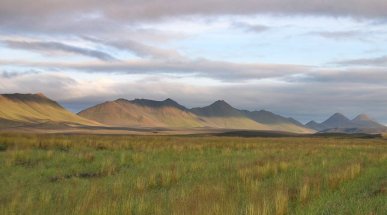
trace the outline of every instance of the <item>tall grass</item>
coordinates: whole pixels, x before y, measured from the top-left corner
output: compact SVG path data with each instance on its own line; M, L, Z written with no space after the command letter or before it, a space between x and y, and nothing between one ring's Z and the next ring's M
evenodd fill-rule
M384 214L387 210L387 180L387 144L385 139L291 138L251 138L196 136L131 136L75 135L0 134L0 214L259 214Z

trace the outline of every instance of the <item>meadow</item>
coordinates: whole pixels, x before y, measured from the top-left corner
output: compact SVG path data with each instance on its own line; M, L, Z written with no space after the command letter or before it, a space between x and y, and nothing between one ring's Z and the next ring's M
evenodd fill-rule
M179 214L275 214L279 215L288 214L387 214L387 140L382 138L371 139L323 137L253 138L231 137L219 137L207 135L181 136L77 135L2 133L0 137L0 214Z

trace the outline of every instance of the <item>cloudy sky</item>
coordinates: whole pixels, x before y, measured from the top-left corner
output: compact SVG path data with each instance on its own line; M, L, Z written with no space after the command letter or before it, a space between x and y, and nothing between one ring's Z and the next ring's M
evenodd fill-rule
M252 110L265 109L306 122L312 119L320 121L335 112L341 112L352 118L359 113L366 113L387 125L387 1L383 0L211 0L114 0L110 1L96 0L0 0L0 93L30 93L41 92L75 112L87 107L107 100L143 98L162 100L169 97L188 107L205 106L219 99L224 99L237 108Z

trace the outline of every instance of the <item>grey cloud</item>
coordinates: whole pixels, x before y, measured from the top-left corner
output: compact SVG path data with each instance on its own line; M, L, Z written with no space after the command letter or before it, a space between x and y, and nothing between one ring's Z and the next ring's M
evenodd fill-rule
M58 74L48 73L31 73L27 71L18 75L11 76L7 78L0 78L0 93L13 93L17 92L21 93L44 92L51 96L56 96L61 95L61 97L66 94L64 92L68 91L76 82L75 80L67 76Z
M358 59L348 60L333 62L333 64L335 64L345 66L376 66L383 67L387 66L387 56L380 56L382 57L368 58L364 58Z
M61 43L57 42L53 42L31 41L27 41L7 40L1 40L0 43L1 42L10 48L16 49L20 49L34 51L49 53L52 52L59 52L57 51L68 53L76 54L85 56L95 58L106 61L110 61L115 59L114 57L107 53L100 51L84 48L82 48Z
M383 0L327 0L323 1L319 0L289 0L285 1L281 0L246 0L242 2L231 0L207 0L185 1L159 0L147 1L139 0L117 1L112 1L108 4L102 0L85 0L81 1L67 0L58 0L54 1L42 0L35 0L32 5L28 0L17 1L11 0L2 0L0 3L0 24L3 28L14 29L26 29L43 28L57 30L58 24L62 28L74 26L81 23L86 27L92 27L104 20L121 23L124 22L129 23L160 20L162 18L174 17L188 15L202 15L206 16L219 15L248 15L252 14L299 15L337 16L378 19L386 19L387 15L387 2Z
M41 72L36 70L31 70L25 71L22 73L14 71L5 71L7 70L0 72L0 78L11 78L27 74L37 74Z
M259 33L267 31L271 29L271 27L265 25L253 24L242 22L234 22L233 25L233 27L241 28L248 32Z
M161 59L182 59L183 57L180 53L175 50L169 49L163 49L152 46L146 45L142 43L132 40L104 40L85 36L84 35L83 39L91 41L95 43L97 43L113 47L121 50L125 50L135 54L136 55L140 57L150 58Z
M387 70L383 68L372 67L360 68L322 68L303 65L269 64L258 64L236 63L221 61L216 61L205 59L199 59L195 60L171 61L146 60L107 62L64 63L9 61L0 61L0 65L16 65L28 68L43 68L51 70L64 71L73 70L81 72L96 73L135 74L139 74L158 75L164 77L175 74L187 77L205 77L225 82L234 83L265 79L274 79L279 80L285 83L298 84L307 82L312 83L319 83L330 84L339 83L346 84L355 83L360 84L385 85L387 78Z
M355 31L318 31L316 32L311 32L307 34L310 35L314 35L329 39L340 40L356 39L365 40L364 37L365 36L369 36L370 34L370 32Z
M230 82L240 81L254 79L260 79L280 77L301 73L308 73L312 67L300 65L272 64L256 64L234 63L223 61L216 61L204 59L198 59L196 60L168 61L147 60L104 62L67 63L36 62L20 61L0 61L0 65L16 65L25 67L44 68L52 70L73 70L87 72L121 73L126 74L163 74L167 73L172 74L180 74L204 77Z
M384 85L387 81L387 69L370 67L368 68L361 68L331 69L317 69L307 74L300 74L288 76L283 78L283 80L292 83L300 83L305 82L314 83L319 82L328 84L335 83L349 84L354 83L366 85L371 84L375 86L380 85Z

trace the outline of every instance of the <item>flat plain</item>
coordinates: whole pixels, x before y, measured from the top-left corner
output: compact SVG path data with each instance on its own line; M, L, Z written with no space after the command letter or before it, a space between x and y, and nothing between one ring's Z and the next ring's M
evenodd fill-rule
M387 214L387 140L383 138L317 137L241 137L205 135L172 135L168 136L110 135L33 134L1 133L0 138L0 214L251 214Z

